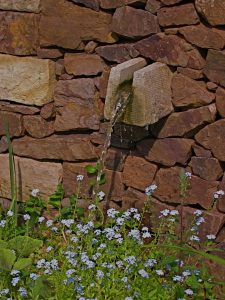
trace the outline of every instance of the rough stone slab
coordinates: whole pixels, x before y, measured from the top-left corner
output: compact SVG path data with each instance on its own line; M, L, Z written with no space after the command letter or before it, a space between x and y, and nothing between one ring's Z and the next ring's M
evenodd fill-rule
M96 47L96 52L102 57L108 61L113 62L122 63L133 58L137 57L139 54L139 52L134 48L134 44L115 44L117 45L113 45L101 46L97 48Z
M99 11L99 0L71 0L75 3L82 4L86 7L90 8L96 11Z
M132 104L131 111L124 116L124 121L129 124L140 126L144 126L148 124L152 124L171 113L173 109L171 91L171 87L172 73L168 67L164 64L159 62L150 65L142 69L135 72L133 82L133 89L134 95Z
M40 10L40 0L0 0L0 9L3 10L21 11L28 12L33 12L38 13Z
M27 157L37 159L49 159L53 160L74 161L84 161L96 159L97 157L94 146L91 144L90 140L89 135L81 134L73 134L69 135L54 135L41 139L37 139L27 136L13 141L13 145L14 153L19 156Z
M193 146L193 150L196 156L199 157L203 157L208 158L212 157L212 153L208 150L204 148L197 144L194 144Z
M0 48L0 52L8 54L19 55L32 55L36 54L39 43L39 35L38 31L39 21L39 15L31 13L23 13L4 11L0 11L0 25L1 23L0 32L1 39Z
M37 116L24 116L23 120L24 126L29 135L35 138L41 138L49 136L54 133L54 122L52 121L47 121L40 116L39 115Z
M4 101L0 101L0 111L5 111L19 113L23 115L33 115L39 113L40 109L35 107L27 106Z
M0 111L0 136L2 135L6 135L5 128L6 124L10 125L9 126L10 137L18 137L23 135L24 134L23 119L22 115L10 112L4 111Z
M178 67L177 70L177 72L182 74L192 79L201 79L203 78L203 74L202 70L197 70L189 68Z
M125 5L134 4L139 4L144 3L147 1L145 0L100 0L100 4L101 8L106 9L112 9L120 7Z
M133 38L142 37L159 32L160 32L160 29L158 24L157 17L152 14L149 12L127 6L122 6L124 7L117 8L117 9L113 16L112 29L112 31L122 36Z
M223 174L223 170L221 165L217 159L212 157L211 158L201 157L192 157L191 162L190 164L192 169L193 173L194 174L206 180L218 180Z
M18 57L7 55L0 54L0 100L11 100L20 103L28 105L34 105L41 106L51 101L53 97L53 91L55 83L55 66L53 61L47 60L41 60L36 58L30 57Z
M200 14L204 17L209 24L213 26L221 25L225 25L225 1L223 0L195 0L195 4L196 8Z
M141 58L136 58L134 59L133 59L118 65L117 66L112 68L110 74L109 78L107 91L105 105L104 111L104 115L106 119L110 119L113 109L115 108L116 102L118 99L117 92L118 86L122 83L126 81L132 80L134 72L146 66L147 63L145 59Z
M82 41L94 40L106 43L114 43L117 39L112 35L111 28L112 17L110 14L103 12L97 12L87 8L78 6L68 1L62 0L44 0L42 6L42 14L40 24L40 42L42 46L57 46L70 49L77 49Z
M23 158L15 157L15 166L16 174L18 189L18 200L23 201L27 200L32 190L33 189L37 188L40 190L40 194L43 199L47 199L51 194L55 192L57 185L61 182L62 178L62 165L59 163L39 162L32 159ZM0 154L0 166L1 164L0 173L0 197L11 199L10 186L10 179L8 163L8 154Z
M145 9L146 10L152 13L152 14L156 14L161 7L162 5L161 1L160 3L159 0L148 0L146 4Z
M222 118L225 118L225 89L224 89L220 87L216 90L216 104L217 110Z
M180 3L180 2L184 0L161 0L162 3L166 5L172 5Z

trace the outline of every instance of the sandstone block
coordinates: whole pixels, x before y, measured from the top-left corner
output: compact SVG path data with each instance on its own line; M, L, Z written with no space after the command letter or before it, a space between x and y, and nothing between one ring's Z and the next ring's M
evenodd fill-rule
M32 190L36 188L40 189L40 194L43 199L47 199L51 194L55 192L57 185L61 182L62 178L62 165L59 163L39 162L32 159L22 158L15 157L15 168L18 187L18 201L24 201L28 199ZM0 173L0 193L1 197L11 199L10 186L10 179L8 163L8 154L0 154L0 166L1 164Z
M29 12L33 12L38 13L40 10L40 0L10 0L4 1L6 0L0 0L0 9L3 10L20 11Z
M159 32L160 32L160 29L157 20L156 16L146 11L140 10L128 6L124 6L122 7L117 9L113 16L112 29L112 31L122 36L133 38L142 37Z
M195 4L196 8L200 14L204 17L209 24L213 26L221 25L225 25L225 4L224 0L195 0Z
M221 30L214 28L210 28L206 26L201 23L199 25L183 27L179 29L179 33L181 33L185 38L190 43L202 48L209 48L219 50L223 48L225 44L225 34L223 30Z
M172 137L191 137L203 126L207 124L215 121L216 113L216 109L215 104L211 104L211 105L189 110L182 112L176 112L171 114L164 122L160 122L153 127L152 130L155 136L159 138Z
M152 139L144 140L138 143L137 148L140 155L145 157L146 160L167 166L173 166L177 163L184 165L187 162L191 155L191 149L194 141L188 139L170 138L165 139L157 139L159 140Z
M94 146L90 142L89 136L84 134L72 134L70 135L54 135L41 139L35 139L27 136L13 141L13 147L15 155L23 156L36 159L47 159L69 161L77 161L92 160L97 158Z
M205 67L203 71L206 76L213 82L222 85L224 88L225 86L225 51L223 51L209 50L208 53Z
M2 136L0 140L0 153L3 153L7 151L8 149L8 145L6 136Z
M198 145L199 144L194 144L193 146L193 150L196 156L199 157L203 157L208 158L212 157L212 155L210 151Z
M118 88L123 82L132 80L134 72L144 67L147 63L145 59L141 58L136 58L134 59L133 59L118 65L117 66L112 68L110 74L108 84L105 106L104 111L104 115L106 119L110 119L111 117L112 112L114 109L118 99L119 94L117 93L119 92Z
M0 44L0 52L8 54L19 55L32 55L36 54L37 49L39 42L38 28L39 20L39 16L35 14L20 13L14 12L10 12L0 11L0 24L1 22L0 35L3 37Z
M42 46L57 46L70 49L77 49L83 40L84 41L93 40L108 43L112 43L116 41L115 37L113 37L110 28L112 20L112 16L104 12L98 12L82 7L75 5L69 1L61 0L56 1L54 0L47 0L43 2L42 16L40 23L40 42Z
M190 25L195 24L199 22L199 19L197 13L193 4L191 3L190 3L178 6L161 8L158 12L157 17L158 15L159 24L162 26L167 27L165 26Z
M96 47L96 52L102 57L108 61L113 62L122 63L133 58L137 57L139 54L139 52L135 49L133 44L120 44L116 45L113 45L101 46L97 48Z
M24 131L23 123L22 118L23 118L22 115L10 112L2 111L0 111L0 136L2 135L6 135L5 129L7 125L9 126L9 130L11 138L12 137L18 137L22 135L23 135Z
M90 8L96 11L99 11L99 1L97 0L71 0L75 3L82 4L86 7Z
M172 5L180 3L182 0L160 0L163 4L168 5Z
M80 54L66 54L64 58L64 63L66 71L68 74L72 74L75 76L92 76L97 75L103 71L104 65L104 64L101 58L97 55L86 54L82 54L78 53Z
M49 102L51 103L48 103L41 108L40 115L42 118L47 120L55 117L55 107L54 102Z
M184 108L189 107L197 107L209 104L215 99L215 97L214 93L208 92L206 88L200 84L198 83L200 82L190 79L190 78L180 74L175 74L175 76L173 76L172 83L171 87L172 89L173 100L172 101L175 107L179 107Z
M225 118L225 89L224 89L220 87L216 90L216 104L217 110L222 118Z
M223 174L223 170L220 163L219 162L216 158L210 157L212 158L202 157L192 157L191 162L191 166L193 173L194 174L206 180L218 180Z
M37 54L38 58L43 58L41 59L46 58L53 59L62 57L63 55L62 51L61 51L58 49L42 48L38 48L37 50Z
M0 111L5 111L19 113L23 115L33 115L40 112L39 108L29 106L14 104L10 102L4 101L0 101Z
M7 55L0 55L0 99L9 100L28 105L34 105L41 106L46 103L50 102L52 99L55 82L55 73L54 62L47 60L41 60L36 58L30 57L18 57Z
M146 187L147 187L152 184L155 174L157 170L157 166L153 164L148 162L144 159L140 157L134 156L128 156L125 162L123 171L122 176L122 178L123 182L126 186L135 188L139 190L144 191Z
M156 14L160 8L161 6L161 2L158 1L160 0L148 0L146 4L145 9L146 10L152 13L152 14Z
M35 138L43 138L48 136L54 133L54 122L52 121L48 121L44 120L41 116L37 115L38 116L24 116L23 121L24 119L24 127L30 136L31 136Z
M180 194L179 185L179 178L182 168L178 167L173 167L168 169L161 169L157 172L155 180L156 184L158 187L154 194L154 197L161 201L169 203L181 203L182 201ZM184 200L184 204L188 205L198 204L202 206L203 208L208 209L212 207L213 201L213 194L217 189L219 183L216 181L210 181L204 180L196 176L192 176L189 180L189 186L187 190L187 195Z
M189 68L178 67L177 70L177 72L182 74L190 78L195 79L199 79L203 78L203 75L202 70L197 70Z
M108 150L106 158L105 163L106 168L110 170L119 171L121 172L122 171L124 167L124 163L126 158L129 154L129 152L125 150L115 148L111 147Z
M199 51L192 46L188 43L178 36L174 35L167 35L163 33L159 33L147 38L140 41L136 43L135 47L139 52L143 56L152 60L162 62L173 66L177 66L186 67L198 70L204 68L205 62Z
M144 3L147 1L145 0L100 0L100 4L101 8L106 9L112 9L120 7L125 5L132 4L137 4Z
M213 154L217 159L221 161L225 161L225 154L224 150L225 144L225 134L224 136L225 128L225 120L223 119L215 122L205 127L201 130L195 135L195 140L201 145L207 149L211 150Z

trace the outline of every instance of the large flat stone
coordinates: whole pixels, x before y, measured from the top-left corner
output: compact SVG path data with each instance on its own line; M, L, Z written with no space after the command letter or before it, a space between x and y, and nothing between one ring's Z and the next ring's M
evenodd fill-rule
M31 116L27 115L29 116L24 116L23 121L24 126L29 135L35 138L42 138L48 136L49 136L54 133L54 122L52 121L47 121L40 116L39 115L35 116Z
M90 8L96 11L99 11L99 0L71 0L75 3L82 4L86 7Z
M218 180L223 174L223 170L221 165L216 158L210 157L212 158L202 157L192 157L191 162L191 166L193 173L194 174L206 180Z
M216 104L217 110L222 118L225 118L225 89L224 89L220 87L216 90Z
M55 192L57 185L61 182L62 178L62 165L59 163L39 162L32 159L23 158L15 157L15 166L17 182L18 190L18 201L24 201L28 199L30 194L33 189L37 188L40 190L40 194L42 198L47 200L49 196ZM0 166L1 164L0 173L0 196L9 199L11 198L10 187L10 177L8 163L8 154L0 154Z
M42 106L42 105L51 101L53 97L53 91L55 83L55 66L53 61L47 60L41 60L36 58L30 57L18 57L7 55L2 54L0 57L0 100L11 100L22 104Z
M0 11L0 25L1 23L0 32L1 39L0 48L0 52L9 54L18 55L32 55L36 54L39 43L39 35L38 31L39 21L39 15L27 13L24 13Z
M117 66L112 68L110 74L108 83L107 92L104 111L104 115L106 119L110 119L113 111L118 100L119 92L118 87L124 82L132 80L134 72L146 66L147 63L145 59L141 58L136 58L134 59L133 59L118 65Z
M213 26L221 25L225 25L225 4L224 0L195 0L195 4L196 8L200 14L204 17L209 24Z
M39 113L40 109L36 107L28 106L19 104L15 104L11 102L4 101L0 101L0 111L5 111L19 113L23 115L33 115Z
M42 46L57 46L65 48L74 49L78 48L81 42L82 41L93 40L108 43L112 43L117 40L112 36L111 29L112 16L110 14L103 12L98 12L82 7L75 5L69 1L61 0L47 0L43 2L42 15L40 23L40 42Z
M101 8L106 9L112 9L120 7L125 5L132 4L137 4L144 3L148 0L100 0L100 4Z
M29 12L33 12L38 13L40 10L40 0L4 0L0 0L0 9L3 10L20 11Z
M49 137L41 139L37 139L27 136L13 141L13 145L14 153L19 156L27 157L37 159L47 159L69 161L79 161L92 160L98 157L97 156L94 146L90 143L90 139L88 135L82 134L74 134L70 135L53 135Z
M125 44L119 44L113 45L101 46L96 48L96 52L102 57L108 61L113 62L122 63L133 58L137 57L139 54L139 52L135 49L133 44L127 44L129 43Z
M24 134L23 119L22 115L10 112L2 111L0 111L0 136L2 135L6 135L5 129L8 124L9 128L10 137L18 137L23 135Z

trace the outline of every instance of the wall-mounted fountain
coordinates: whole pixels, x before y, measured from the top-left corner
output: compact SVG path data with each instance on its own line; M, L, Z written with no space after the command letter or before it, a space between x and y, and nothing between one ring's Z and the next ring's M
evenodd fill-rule
M132 148L136 142L148 135L148 125L155 123L162 118L170 114L173 110L171 91L171 87L172 73L167 65L158 62L148 65L145 59L141 58L136 58L120 64L112 68L109 79L104 114L106 119L110 120L117 104L121 97L126 99L129 95L130 99L123 114L115 125L111 141L112 145L123 148Z

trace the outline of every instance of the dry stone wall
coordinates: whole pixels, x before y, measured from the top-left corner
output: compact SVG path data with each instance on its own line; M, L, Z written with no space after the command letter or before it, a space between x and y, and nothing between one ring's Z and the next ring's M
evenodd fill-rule
M4 128L4 120L8 120L15 154L20 185L20 199L26 199L33 188L39 188L44 198L53 192L58 182L63 181L66 197L76 191L76 175L85 174L83 187L88 189L88 178L83 169L87 163L96 161L100 155L106 132L107 123L104 119L104 106L110 70L120 64L135 58L144 62L143 67L150 69L153 63L161 64L170 70L171 75L165 85L172 88L168 95L171 103L166 116L148 110L149 119L153 112L156 123L150 125L149 132L145 132L137 126L116 125L113 137L113 145L108 152L106 163L108 182L103 189L111 198L111 206L126 208L131 206L142 207L145 199L144 192L146 186L156 183L158 188L154 196L154 205L158 210L168 207L180 206L181 201L178 188L179 173L182 168L193 173L187 195L185 212L189 214L196 208L207 210L207 230L217 235L217 239L224 248L225 195L215 201L212 194L220 189L225 189L225 10L225 0L28 0L0 0L0 154L0 196L4 199L10 198L7 164L7 146ZM148 77L144 76L143 89L147 88L156 94L155 87L148 86Z

